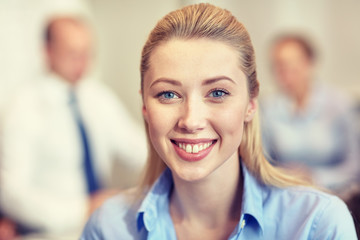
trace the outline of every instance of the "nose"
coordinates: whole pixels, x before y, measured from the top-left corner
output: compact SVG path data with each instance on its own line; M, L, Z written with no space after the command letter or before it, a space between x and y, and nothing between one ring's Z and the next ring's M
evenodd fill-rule
M181 131L187 133L195 133L205 128L207 123L206 114L206 108L201 101L191 100L189 98L189 100L185 102L180 111L180 116L178 122L178 126Z

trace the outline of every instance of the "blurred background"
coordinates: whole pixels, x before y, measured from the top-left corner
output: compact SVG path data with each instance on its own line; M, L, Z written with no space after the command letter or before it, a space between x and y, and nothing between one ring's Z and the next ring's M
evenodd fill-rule
M183 6L204 1L186 0L135 0L129 1L119 0L0 0L0 124L4 110L12 100L17 90L37 79L46 70L46 64L44 59L43 30L47 21L51 16L72 14L84 16L95 28L96 56L90 75L110 88L124 105L138 125L142 124L139 67L141 51L149 33L159 19L169 12ZM355 131L360 130L360 67L359 63L360 55L360 1L356 0L337 1L333 0L250 0L214 0L209 2L229 10L245 25L251 36L257 57L258 77L261 85L260 98L270 95L276 91L271 64L270 51L272 40L283 33L295 33L306 36L310 39L317 53L315 80L323 83L328 84L345 93L350 99L354 99L357 118ZM123 188L133 185L135 181L132 172L121 172L121 166L113 168L115 178L112 186ZM357 146L360 142L358 137Z
M99 80L104 82L112 88L137 120L141 122L141 101L138 93L139 87L139 65L141 49L150 30L161 17L170 11L198 1L180 0L155 0L151 1L139 0L130 1L108 0L0 0L0 63L2 67L0 73L0 109L6 104L14 90L22 84L28 82L41 71L43 67L41 34L45 19L53 14L72 12L81 12L91 18L96 27L98 49L97 62L94 73L98 75ZM273 91L272 76L269 64L269 53L270 41L276 36L284 32L302 32L309 36L313 39L319 54L319 61L316 75L320 81L331 83L346 91L358 100L360 99L360 87L359 83L360 69L359 65L360 53L360 29L357 25L360 21L360 2L356 0L333 1L323 0L312 1L308 0L274 0L270 1L262 0L243 1L235 0L213 0L213 4L229 9L240 21L244 23L250 33L256 52L258 68L258 74L261 84L261 95Z

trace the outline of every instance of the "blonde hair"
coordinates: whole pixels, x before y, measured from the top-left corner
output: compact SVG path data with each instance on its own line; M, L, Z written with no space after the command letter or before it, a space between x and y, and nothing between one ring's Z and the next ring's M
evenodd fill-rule
M200 3L202 4L191 5L175 11L171 12L160 20L150 34L142 52L141 65L141 89L143 93L144 76L150 66L150 58L151 54L155 48L163 43L172 39L188 39L205 38L222 42L229 45L238 52L240 67L247 77L249 94L249 98L257 98L259 91L259 83L257 79L254 50L248 33L244 26L228 11L209 4ZM286 174L284 170L275 167L270 164L264 156L261 142L260 127L258 120L258 115L257 113L251 122L245 123L243 137L239 149L239 156L243 163L254 176L260 181L265 184L279 187L283 187L302 184L303 185L310 185L305 181L300 179ZM143 178L139 188L144 192L149 188L159 176L166 166L157 153L151 143L148 132L148 124L145 122L149 146L149 155Z

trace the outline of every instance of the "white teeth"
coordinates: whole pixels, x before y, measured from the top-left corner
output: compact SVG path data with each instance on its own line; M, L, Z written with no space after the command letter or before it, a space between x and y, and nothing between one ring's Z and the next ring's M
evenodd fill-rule
M194 145L192 151L194 153L198 153L199 151L199 146L198 145Z
M188 145L187 143L185 151L188 153L191 153L192 151L192 147L189 143Z
M209 143L197 144L192 144L194 145L182 143L178 143L179 148L180 148L187 152L188 153L197 153L201 151L206 149L212 145L212 142L207 142Z

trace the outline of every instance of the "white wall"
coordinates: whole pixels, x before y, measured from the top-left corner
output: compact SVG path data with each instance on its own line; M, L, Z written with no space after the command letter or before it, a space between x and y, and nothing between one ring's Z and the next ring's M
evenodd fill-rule
M140 80L139 67L141 49L151 29L161 17L170 11L191 3L199 1L191 0L78 0L0 0L0 7L0 104L0 110L14 89L36 75L43 67L40 36L43 17L52 12L61 12L83 10L92 10L97 29L100 47L99 58L97 69L101 69L101 80L105 81L118 95L138 121L141 121L141 101L138 91L140 87ZM339 86L360 99L360 44L360 0L315 0L212 0L211 2L232 11L237 18L244 23L251 35L256 51L259 76L262 86L262 93L270 91L273 87L271 74L269 70L268 53L269 41L275 36L282 31L299 29L312 35L320 48L321 56L321 62L319 66L318 78L322 81L330 82Z
M341 1L329 0L258 0L244 1L246 0L213 0L208 2L226 8L232 12L247 28L251 36L256 51L258 70L258 76L261 83L261 91L266 93L273 90L272 76L269 65L269 52L270 42L279 34L287 32L299 32L307 34L314 40L320 56L317 77L319 81L331 83L347 91L356 98L360 100L360 29L359 25L360 21L360 1L354 0L345 0ZM183 5L199 2L206 2L206 1L186 0L181 0Z
M97 24L97 32L99 36L100 48L100 68L102 71L102 79L116 91L121 99L127 106L130 112L135 116L138 121L141 121L141 97L139 93L140 87L140 63L141 51L149 33L159 19L168 12L178 7L177 1L171 0L167 1L161 0L154 0L150 1L142 0L123 1L113 0L91 0L95 20Z

